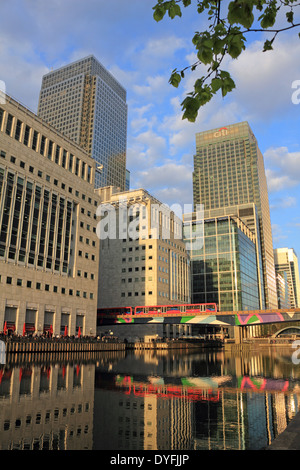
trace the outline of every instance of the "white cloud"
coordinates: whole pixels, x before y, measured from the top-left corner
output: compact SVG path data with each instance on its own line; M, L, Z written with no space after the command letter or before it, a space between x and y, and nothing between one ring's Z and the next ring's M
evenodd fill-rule
M236 84L236 89L231 96L240 103L241 103L247 116L247 120L258 120L273 117L275 113L289 111L292 107L291 97L292 93L291 86L293 81L300 77L300 63L294 58L299 56L300 52L300 45L299 38L292 38L279 37L274 43L274 50L262 53L264 41L257 41L249 45L237 60L231 60L228 64L228 68Z
M157 38L157 37L150 39L145 46L142 52L143 57L148 61L152 57L155 61L162 59L168 59L176 53L179 49L183 49L187 47L187 42L183 38L172 35L166 36Z
M289 188L298 184L298 182L292 179L287 175L281 175L277 172L271 169L265 169L267 181L268 189L269 192L274 192Z
M134 171L144 168L151 168L157 162L162 161L166 158L167 150L167 143L165 138L159 135L151 129L147 129L146 131L142 132L135 137L132 137L129 144L127 152L127 167L134 169Z
M270 192L278 191L296 186L300 183L300 152L289 152L288 147L280 147L278 148L269 148L264 154L268 187Z
M169 205L178 204L192 204L192 166L178 162L169 161L159 166L153 166L136 173L136 182L138 186L146 189L161 201Z
M292 196L287 196L285 197L273 200L271 204L270 205L270 209L273 210L281 209L285 209L289 208L294 207L297 205L297 198Z
M289 237L288 236L283 234L282 230L282 226L278 224L274 223L273 225L272 223L272 234L273 242L276 246L277 245L281 243L281 240L285 240Z
M150 99L154 101L160 100L165 98L166 94L170 93L171 89L168 80L168 76L157 75L155 76L149 76L144 80L143 84L134 84L132 87L132 91L138 95L142 96L145 100Z

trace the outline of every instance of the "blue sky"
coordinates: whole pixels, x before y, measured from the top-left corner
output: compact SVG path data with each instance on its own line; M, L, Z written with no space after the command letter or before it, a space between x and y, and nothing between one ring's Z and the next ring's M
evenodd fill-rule
M299 130L300 104L292 103L292 83L300 79L300 41L295 30L277 36L272 52L261 53L264 37L260 34L248 38L248 47L237 60L228 60L224 66L231 72L237 87L232 93L223 99L218 95L202 109L195 124L183 121L180 104L202 71L187 73L178 90L167 84L171 71L176 68L180 69L194 61L195 53L191 41L192 35L203 27L193 5L185 9L183 17L156 23L151 14L156 0L59 0L2 0L0 22L0 80L4 81L8 93L36 112L42 76L50 70L92 54L126 87L129 111L128 119L127 166L131 171L131 186L144 188L166 204L192 204L192 184L193 156L195 152L195 133L243 121L248 121L257 139L264 158L268 184L274 247L293 247L300 257L300 159Z

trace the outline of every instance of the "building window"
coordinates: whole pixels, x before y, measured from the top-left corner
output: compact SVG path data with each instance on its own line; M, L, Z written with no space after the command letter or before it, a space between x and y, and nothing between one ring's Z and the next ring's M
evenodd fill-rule
M11 134L12 127L13 117L11 114L8 114L6 129L6 134L9 135Z
M35 150L36 150L37 147L38 133L37 131L34 131L33 135L32 144L32 149Z
M21 132L22 122L20 120L17 120L16 128L15 133L15 138L18 142L20 139Z
M25 146L28 146L29 141L30 129L30 128L27 124L25 128L24 138L23 142Z

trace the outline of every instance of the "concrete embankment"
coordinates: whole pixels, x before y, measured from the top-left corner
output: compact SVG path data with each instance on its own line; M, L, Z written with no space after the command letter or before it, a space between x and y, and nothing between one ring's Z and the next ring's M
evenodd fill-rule
M294 419L290 422L286 428L265 450L300 450L300 412L298 412Z
M92 341L70 340L43 340L35 339L33 340L22 340L18 341L14 340L5 342L6 349L6 353L10 354L27 353L53 353L70 352L74 353L83 352L114 351L137 350L157 350L180 349L190 349L212 347L220 347L221 343L217 341L198 342L180 341L154 342L141 342L131 343L108 341Z

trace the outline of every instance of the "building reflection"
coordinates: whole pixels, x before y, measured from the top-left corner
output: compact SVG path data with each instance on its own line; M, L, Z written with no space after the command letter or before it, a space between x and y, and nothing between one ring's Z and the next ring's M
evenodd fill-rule
M3 367L0 371L0 400L1 404L0 425L0 450L18 449L23 450L59 450L92 449L94 388L95 364L82 365L75 363L62 364Z
M80 450L84 449L119 450L151 450L262 449L283 431L299 410L300 388L300 371L291 361L290 353L277 355L274 351L237 355L216 351L190 354L147 351L132 353L101 353L98 357L84 361L74 360L63 360L50 363L8 364L0 368L0 449Z
M282 356L272 359L267 356L227 357L223 352L186 357L183 362L179 357L166 358L156 362L154 354L135 356L135 360L131 357L131 374L124 374L125 366L124 362L111 365L109 373L101 368L96 367L95 390L95 407L94 444L97 449L122 450L179 450L224 449L228 450L261 449L269 445L276 436L283 431L299 409L300 379L296 370L289 364L282 363ZM187 374L184 377L182 366ZM206 368L207 375L203 375Z

